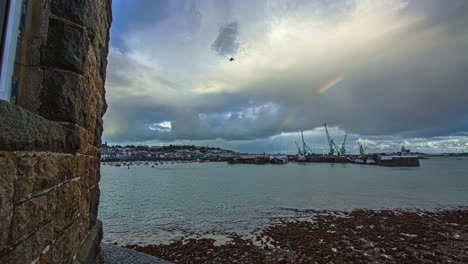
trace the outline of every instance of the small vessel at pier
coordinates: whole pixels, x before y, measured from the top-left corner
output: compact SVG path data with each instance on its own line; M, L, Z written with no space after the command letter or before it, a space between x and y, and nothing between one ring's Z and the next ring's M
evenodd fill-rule
M273 164L284 164L288 162L288 159L286 155L286 157L282 156L275 156L277 157L273 157L270 159L270 163Z

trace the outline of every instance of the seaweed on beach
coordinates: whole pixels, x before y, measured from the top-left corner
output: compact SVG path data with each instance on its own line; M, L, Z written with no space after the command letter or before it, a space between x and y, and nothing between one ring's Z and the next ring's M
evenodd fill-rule
M132 245L128 247L177 263L324 263L435 263L444 263L448 262L461 263L468 263L468 208L462 207L452 209L431 211L411 210L371 210L361 209L348 212L341 212L311 213L308 221L290 220L285 220L267 227L251 240L232 234L231 241L223 245L215 245L214 239L188 239L174 242L168 245L158 245L144 246Z

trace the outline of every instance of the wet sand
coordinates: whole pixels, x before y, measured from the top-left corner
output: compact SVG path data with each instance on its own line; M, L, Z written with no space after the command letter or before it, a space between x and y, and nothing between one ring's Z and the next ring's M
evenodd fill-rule
M248 236L242 236L232 233L228 235L230 239L221 244L210 238L187 238L167 244L139 246L131 244L127 247L176 263L332 263L448 263L468 263L468 207L460 207L451 209L430 211L412 210L368 210L362 209L349 212L330 211L322 212L318 211L303 213L306 218L296 219L284 219Z

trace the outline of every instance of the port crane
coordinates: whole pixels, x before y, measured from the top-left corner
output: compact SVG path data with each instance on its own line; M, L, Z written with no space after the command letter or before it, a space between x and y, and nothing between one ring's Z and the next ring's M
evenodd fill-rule
M303 149L303 154L306 155L307 155L306 146L306 145L303 134L303 130L301 130L301 134Z
M330 136L328 130L326 123L324 125L327 137L327 139L329 146L329 155L333 156L336 153L338 155L344 156L346 153L346 149L345 147L346 143L347 135L345 135L344 140L341 146L341 148L338 146Z
M333 141L333 139L331 140L334 151L339 156L341 154L340 149L337 144Z
M315 152L306 144L306 146L305 144L306 148L309 152L310 154L311 152L311 154Z
M335 151L334 146L335 145L336 145L331 138L328 131L326 123L324 125L327 137L327 141L329 145L329 155L333 156Z
M343 143L342 144L340 151L342 156L345 156L346 154L346 149L345 147L346 143L347 135L345 134Z
M297 142L295 140L295 143L298 149L298 155L303 155L303 152Z
M360 155L362 156L366 155L365 152L365 150L362 144L358 141L357 142L359 146Z
M298 150L298 154L300 155L304 155L305 156L309 153L313 153L312 149L307 145L304 139L303 130L301 130L302 148L301 150L301 148L297 142L296 140L295 143Z

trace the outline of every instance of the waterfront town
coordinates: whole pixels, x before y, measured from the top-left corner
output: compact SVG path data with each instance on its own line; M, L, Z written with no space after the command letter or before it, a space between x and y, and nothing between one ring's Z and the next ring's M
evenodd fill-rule
M163 163L169 161L204 162L208 161L215 162L227 162L230 164L284 164L288 162L314 162L337 163L354 163L370 165L395 166L419 166L419 159L426 159L437 156L455 156L459 157L466 156L466 153L450 153L432 154L416 152L412 152L403 146L399 152L387 153L366 153L362 150L360 154L338 153L336 155L330 154L324 154L308 153L303 149L299 149L298 154L291 155L278 153L274 154L268 153L254 154L256 153L242 153L215 147L188 145L145 146L139 145L125 145L127 146L113 145L111 146L106 143L101 145L101 162L108 162L118 166L122 162L154 161Z
M229 150L212 147L205 147L190 145L179 145L157 146L135 146L131 145L123 146L118 145L110 146L106 144L101 145L101 161L105 162L120 161L170 161L175 160L195 161L200 160L221 161L225 161L229 158L232 158L240 155L239 153Z
M224 162L231 164L284 164L291 161L296 162L346 163L353 163L369 165L392 166L420 166L419 159L427 159L431 156L465 156L465 153L436 154L430 154L417 152L413 152L402 143L400 150L396 152L386 153L369 153L366 148L365 141L362 143L358 139L359 154L353 154L347 148L347 135L344 136L344 140L341 144L337 144L330 134L326 124L324 124L328 148L328 153L320 154L315 153L309 145L305 141L302 129L300 145L296 140L297 154L289 154L279 153L273 154L264 152L260 154L248 153L240 153L215 147L188 145L145 146L135 146L131 145L123 146L118 145L110 146L106 142L101 147L101 161L106 162L118 162L114 165L120 166L120 161L156 161L155 165L159 165L158 161L182 161L203 162L207 161Z

